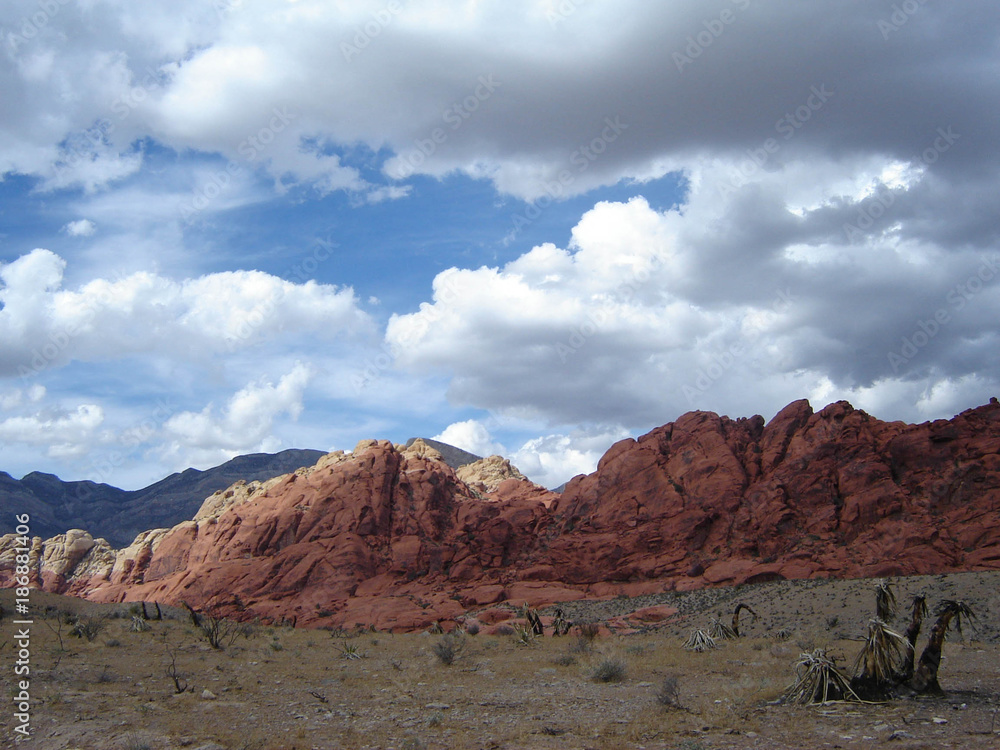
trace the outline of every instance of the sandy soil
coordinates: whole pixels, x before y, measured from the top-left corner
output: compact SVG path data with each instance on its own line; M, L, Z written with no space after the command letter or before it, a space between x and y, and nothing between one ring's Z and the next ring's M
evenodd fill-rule
M944 698L901 699L876 705L845 703L800 708L773 703L793 679L799 653L826 646L848 672L874 607L873 581L803 581L563 605L574 620L600 621L655 603L678 607L678 616L638 634L598 638L590 643L574 636L536 638L525 646L514 636L467 636L458 640L458 655L449 667L437 657L443 635L346 634L264 627L239 635L221 651L211 648L183 611L172 610L146 632L132 632L128 607L110 607L34 592L30 681L32 738L24 748L98 750L380 748L411 750L446 748L631 748L705 750L712 748L912 748L1000 748L1000 629L1000 572L894 579L901 610L914 593L924 593L932 605L945 598L969 602L978 614L977 629L949 635L940 672ZM728 617L737 601L749 604L761 615L754 624L744 623L745 637L704 654L685 651L680 644L693 627L707 628L712 615ZM6 617L0 624L0 680L11 699L16 695L13 591L0 592ZM101 623L94 641L71 636L66 611ZM0 716L3 743L16 744L12 700ZM594 680L595 669L614 670L623 666L621 682ZM659 697L666 682L677 686L666 706ZM178 694L168 670L172 661L184 691Z

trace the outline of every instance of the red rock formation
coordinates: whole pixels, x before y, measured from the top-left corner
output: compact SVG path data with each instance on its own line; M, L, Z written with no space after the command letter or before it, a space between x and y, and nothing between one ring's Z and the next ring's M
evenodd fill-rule
M263 484L238 485L207 500L196 520L141 537L119 555L110 573L39 575L48 587L103 601L156 600L274 619L297 617L299 624L371 625L412 630L502 601L533 606L585 597L641 594L784 578L881 576L1000 568L1000 405L992 403L945 420L919 425L881 422L841 401L814 414L807 401L790 404L765 426L762 417L735 420L703 412L690 413L635 440L620 441L604 455L595 474L574 478L560 497L517 477L504 480L489 495L472 489L432 453L395 448L387 442L365 441L351 454L330 454L313 467Z

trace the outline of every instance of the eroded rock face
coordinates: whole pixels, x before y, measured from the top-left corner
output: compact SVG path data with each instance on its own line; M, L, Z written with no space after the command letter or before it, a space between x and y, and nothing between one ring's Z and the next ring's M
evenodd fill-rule
M467 609L502 603L539 605L588 596L632 595L785 578L911 574L1000 568L1000 405L992 403L947 420L918 425L881 422L841 401L815 414L807 402L798 400L765 425L761 417L736 420L696 411L639 438L612 445L594 474L573 479L560 496L532 484L502 460L486 459L477 471L455 474L429 446L395 447L384 441L362 441L351 454L330 454L314 466L264 483L240 483L207 499L194 520L141 535L108 565L102 546L83 532L36 543L33 560L43 586L104 601L139 600L187 603L231 615L297 620L298 624L414 629L461 616ZM9 583L13 565L0 540L0 579Z
M46 590L58 593L77 593L76 588L89 586L93 581L105 579L109 576L116 560L116 553L104 539L95 539L86 531L73 529L44 541L37 537L33 539L29 554L29 565L32 571L33 583ZM16 563L16 535L6 535L0 538L0 578L6 586L11 584Z

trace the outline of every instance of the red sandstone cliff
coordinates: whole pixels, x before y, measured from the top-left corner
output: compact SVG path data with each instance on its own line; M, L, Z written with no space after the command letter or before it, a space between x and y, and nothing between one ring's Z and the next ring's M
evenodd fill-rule
M194 521L142 535L102 570L81 547L83 541L51 540L53 549L73 548L78 562L43 565L47 543L36 543L35 561L44 587L104 601L157 600L270 618L297 617L300 624L367 624L411 630L502 599L535 604L592 596L641 593L780 578L876 576L1000 568L1000 406L995 401L947 420L917 425L881 422L841 401L814 414L807 401L791 403L766 425L761 417L734 420L703 412L690 413L635 440L624 440L608 450L595 473L573 479L560 497L520 478L468 484L429 450L417 446L403 451L386 442L365 441L351 454L330 454L313 467L264 483L240 484L208 499ZM0 578L10 579L6 557L0 553ZM94 543L94 555L106 560L107 546Z

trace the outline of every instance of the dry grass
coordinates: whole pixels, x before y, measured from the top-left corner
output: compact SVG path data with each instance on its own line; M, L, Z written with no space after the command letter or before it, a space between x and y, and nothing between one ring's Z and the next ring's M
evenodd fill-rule
M879 725L904 728L918 738L900 746L985 748L997 746L989 724L1000 692L1000 677L994 668L1000 649L993 643L948 641L940 677L946 690L961 691L962 710L952 710L947 702L898 701L881 706L853 705L850 712L773 704L794 677L794 662L801 651L826 646L846 661L859 651L860 641L831 639L823 616L795 620L801 627L790 643L774 642L764 626L707 654L683 650L677 631L708 620L707 610L655 631L621 637L596 637L582 650L570 654L573 639L538 637L526 649L509 636L466 637L459 657L445 667L434 652L441 635L359 634L347 642L368 658L344 656L345 641L321 632L261 627L259 639L239 639L224 650L213 650L182 611L176 619L149 622L149 631L132 632L131 617L108 619L102 639L68 638L64 625L62 650L56 632L37 620L33 632L34 749L120 750L138 742L154 750L217 744L228 750L309 750L313 748L495 748L646 748L656 750L762 747L779 749L855 744L838 738L874 736L864 747L878 746L889 734L871 729ZM76 616L99 616L106 608L37 593L32 602L73 609ZM628 667L620 682L597 682L594 668L613 658L625 658ZM827 596L819 587L805 588L801 600L787 594L781 602L783 613ZM9 691L13 671L0 670L0 685ZM871 613L871 583L864 585L865 614ZM0 661L10 663L10 644L0 650ZM946 726L930 722L940 712L950 720ZM849 635L859 639L864 624L858 622ZM0 592L0 603L9 609L9 592ZM107 639L116 639L120 646L107 648ZM216 699L201 698L207 688ZM995 606L985 601L980 612Z

